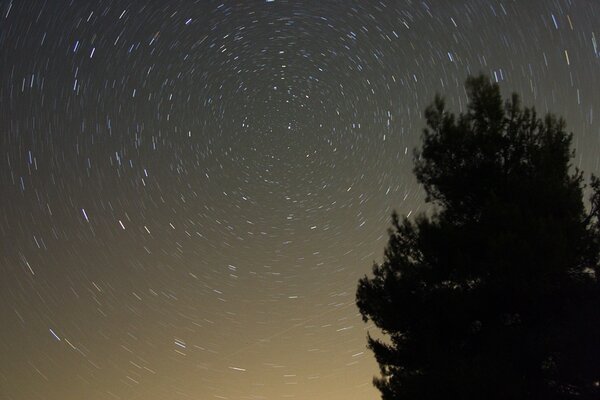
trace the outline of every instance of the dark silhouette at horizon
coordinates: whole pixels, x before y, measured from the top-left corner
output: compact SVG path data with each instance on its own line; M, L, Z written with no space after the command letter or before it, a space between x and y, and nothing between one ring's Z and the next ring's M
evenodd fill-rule
M444 100L438 96L425 112L427 126L422 137L422 147L414 152L414 172L435 211L420 214L411 219L394 214L383 263L373 265L373 276L360 279L356 295L357 304L364 321L372 321L387 339L368 338L368 346L375 355L382 374L373 380L384 400L473 399L600 399L600 287L598 277L600 241L600 180L591 175L590 209L586 210L583 200L584 180L582 171L573 167L572 134L565 133L565 121L550 114L541 119L533 108L522 107L516 94L504 102L498 86L483 75L466 79L466 88L469 98L468 111L457 115L446 110Z

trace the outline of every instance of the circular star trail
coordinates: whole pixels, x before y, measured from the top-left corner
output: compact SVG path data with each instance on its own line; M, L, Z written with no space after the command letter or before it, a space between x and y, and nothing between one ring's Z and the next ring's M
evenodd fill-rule
M412 149L419 144L424 109L439 92L453 111L463 111L467 100L462 84L468 75L483 72L500 85L504 94L520 92L524 103L565 117L577 151L573 164L588 172L599 172L600 46L600 5L592 1L241 1L59 1L7 0L0 5L0 296L0 396L4 399L248 399L317 398L363 400L380 396L370 383L378 368L366 346L366 334L375 330L361 321L353 301L357 282L382 257L391 211L414 215L426 209L423 193L412 175Z

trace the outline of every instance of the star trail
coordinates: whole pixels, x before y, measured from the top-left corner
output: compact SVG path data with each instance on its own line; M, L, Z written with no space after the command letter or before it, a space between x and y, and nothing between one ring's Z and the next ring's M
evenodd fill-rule
M500 85L504 95L519 92L524 104L565 117L576 148L575 166L600 174L600 47L600 3L589 0L353 1L319 0L216 1L8 0L0 3L0 398L13 400L60 399L299 399L362 400L380 398L371 381L378 367L366 346L366 334L374 328L363 323L354 302L357 282L383 254L391 212L414 215L428 208L412 174L412 149L420 144L424 109L438 92L445 96L449 109L460 113L467 103L463 82L468 75L483 72Z

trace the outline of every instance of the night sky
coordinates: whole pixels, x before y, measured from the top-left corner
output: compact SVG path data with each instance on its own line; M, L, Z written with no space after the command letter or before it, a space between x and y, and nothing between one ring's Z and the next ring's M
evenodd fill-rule
M357 282L383 255L391 211L413 215L426 209L423 193L412 175L412 149L419 144L424 108L437 92L445 95L450 110L463 111L467 100L463 85L468 74L487 73L506 94L519 91L525 104L565 116L577 153L572 164L600 174L600 3L595 0L275 1L63 1L3 0L0 7L0 398L19 400L125 399L156 400L201 399L296 399L363 400L380 398L370 382L379 369L366 345L367 331L376 331L362 322L354 302Z

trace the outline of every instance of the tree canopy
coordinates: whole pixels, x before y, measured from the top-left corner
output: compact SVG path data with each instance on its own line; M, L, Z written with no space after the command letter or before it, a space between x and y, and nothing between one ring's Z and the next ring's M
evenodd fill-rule
M600 226L600 180L592 175L590 205L587 211L583 201L583 173L572 165L572 134L565 133L565 121L552 115L540 118L533 108L522 107L516 94L504 102L499 87L484 76L467 78L466 86L469 102L466 111L457 115L446 110L444 101L439 95L425 111L427 127L422 134L422 147L414 152L414 172L434 210L411 219L394 213L382 264L374 264L372 277L364 276L358 283L356 302L365 322L370 320L383 334L383 339L368 338L368 346L373 352L380 367L381 377L373 379L384 400L471 399L600 399L600 286L599 282Z

